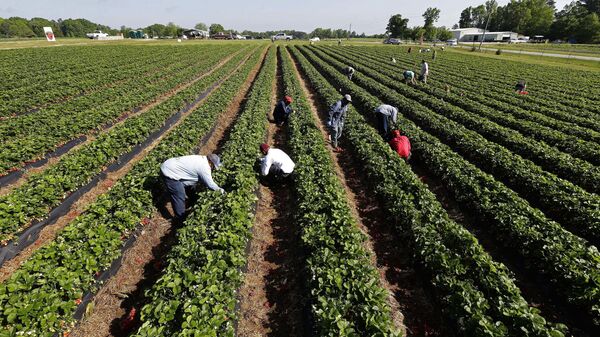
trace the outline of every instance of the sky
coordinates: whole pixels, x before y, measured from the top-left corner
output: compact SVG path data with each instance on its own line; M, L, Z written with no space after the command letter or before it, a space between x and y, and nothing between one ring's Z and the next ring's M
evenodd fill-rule
M422 13L429 7L438 7L441 11L440 18L436 25L449 27L458 22L460 13L465 7L483 4L486 0L441 0L437 1L421 0L335 0L331 1L319 0L247 0L206 1L182 0L177 1L157 0L63 0L58 1L22 0L0 0L0 17L18 16L27 18L42 17L50 19L85 18L91 21L117 28L123 25L134 28L146 27L151 24L172 22L185 28L191 28L198 22L222 24L226 29L260 31L288 29L310 32L316 27L349 29L350 25L356 33L377 34L384 33L390 16L398 13L409 20L409 26L423 25ZM556 0L557 8L561 9L572 0ZM499 5L505 5L510 0L498 0Z

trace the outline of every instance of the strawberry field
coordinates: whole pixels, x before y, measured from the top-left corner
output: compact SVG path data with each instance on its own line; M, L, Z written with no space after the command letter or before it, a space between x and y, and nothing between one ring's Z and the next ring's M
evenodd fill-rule
M600 336L600 74L439 50L436 59L398 46L310 46L304 43L187 43L179 44L74 46L0 51L0 61L0 184L0 336L584 336ZM224 166L212 175L225 194L199 188L198 201L189 207L183 224L174 223L166 189L159 178L159 164L172 157L213 152L220 155ZM288 153L297 166L289 180L279 184L266 183L255 170L260 144L265 142ZM404 162L378 133L375 108L384 103L398 107L397 127L412 141L412 159ZM341 140L342 152L333 152L327 137L327 108L344 94L353 96ZM280 127L269 121L276 102L287 94L293 98L290 122ZM428 84L406 85L402 73L408 69L418 72L422 58L430 63ZM527 79L529 95L516 95L512 87L519 79ZM351 81L341 71L349 65L357 70Z

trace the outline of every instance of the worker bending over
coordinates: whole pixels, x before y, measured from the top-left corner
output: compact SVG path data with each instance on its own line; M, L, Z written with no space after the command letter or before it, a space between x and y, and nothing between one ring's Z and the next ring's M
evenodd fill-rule
M397 108L386 104L378 106L375 110L378 120L378 128L380 133L384 139L388 139L388 133L390 129L390 124L395 124L397 120L397 116L398 112Z
M353 67L349 66L344 69L344 73L345 73L349 80L352 80L352 78L355 72L355 69Z
M529 93L526 90L527 85L525 81L524 80L520 80L515 86L515 89L516 93L526 95Z
M428 63L424 60L422 60L421 66L420 81L424 82L422 83L427 83L427 78L429 74L429 68Z
M403 74L404 79L406 84L411 84L416 85L415 77L415 73L413 71L409 70L405 70Z
M393 130L392 133L392 137L389 142L391 147L399 156L407 161L411 158L411 146L410 141L407 136L401 135L400 130Z
M341 150L338 145L339 138L341 137L343 129L345 119L349 105L351 102L351 95L345 94L342 99L333 104L330 108L328 116L327 125L330 131L330 136L332 145L335 152L340 152Z
M273 148L264 143L259 146L261 152L264 156L260 160L260 173L262 177L270 176L275 179L287 178L293 171L295 167L295 163L291 159L286 153L279 149Z
M275 123L280 126L288 122L289 116L293 111L291 104L293 100L290 96L286 96L278 102L274 110L273 115Z
M222 164L219 157L215 154L209 154L208 156L198 155L191 155L172 158L165 161L160 167L162 180L163 180L169 193L171 202L175 215L175 220L182 221L184 216L186 207L186 199L189 195L190 201L195 192L196 184L201 180L207 188L224 193L224 190L213 181L212 174L212 169L219 169Z

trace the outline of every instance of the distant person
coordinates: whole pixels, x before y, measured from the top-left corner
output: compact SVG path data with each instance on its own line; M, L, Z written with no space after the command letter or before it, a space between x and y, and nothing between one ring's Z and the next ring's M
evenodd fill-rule
M279 126L282 126L288 122L289 116L293 111L291 104L293 100L290 96L286 96L278 102L274 110L273 115L275 123Z
M389 143L391 147L399 156L407 161L411 158L411 145L410 141L407 136L401 135L401 130L393 130L392 133L392 137Z
M222 164L218 155L214 154L209 154L208 156L198 155L193 155L171 158L165 161L160 167L161 177L165 184L169 193L176 221L182 221L185 214L187 197L193 200L197 183L201 180L210 190L222 192L222 195L225 191L213 181L212 174L212 170L218 170Z
M391 59L391 60L393 64L396 64L396 60L393 56Z
M403 75L406 84L411 84L416 85L415 77L415 73L413 71L409 70L405 70L403 73Z
M419 80L426 84L427 82L427 78L429 74L429 66L427 62L423 59L421 63L421 71Z
M344 73L345 73L349 80L352 80L352 78L355 72L355 69L353 67L349 66L344 69Z
M437 50L434 50L432 56L432 60L435 60L437 55Z
M527 85L525 80L520 80L515 86L515 92L519 94L526 95L529 93L526 90Z
M377 115L378 123L378 128L381 135L386 139L388 138L388 133L391 128L390 126L395 124L397 120L397 116L398 112L397 108L387 104L383 104L374 109Z
M340 39L338 39L338 46L341 46L342 40Z
M412 47L409 47L408 50L409 55L412 51Z
M269 176L274 179L279 180L286 178L292 173L295 167L295 164L289 156L282 150L270 147L267 143L262 143L259 148L263 156L260 160L260 175L264 177Z
M351 96L347 94L338 101L331 106L329 112L328 116L327 125L330 131L330 135L332 146L335 152L339 152L343 150L338 146L339 139L342 135L344 124L345 119L349 105L352 101Z

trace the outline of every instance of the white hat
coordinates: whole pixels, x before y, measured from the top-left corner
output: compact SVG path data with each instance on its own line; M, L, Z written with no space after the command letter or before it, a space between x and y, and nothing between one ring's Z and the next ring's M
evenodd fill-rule
M349 94L345 94L344 96L345 100L349 101L347 102L352 102L352 99L350 95Z
M209 154L207 157L213 164L214 165L216 170L218 170L222 165L222 163L219 156L215 154Z

